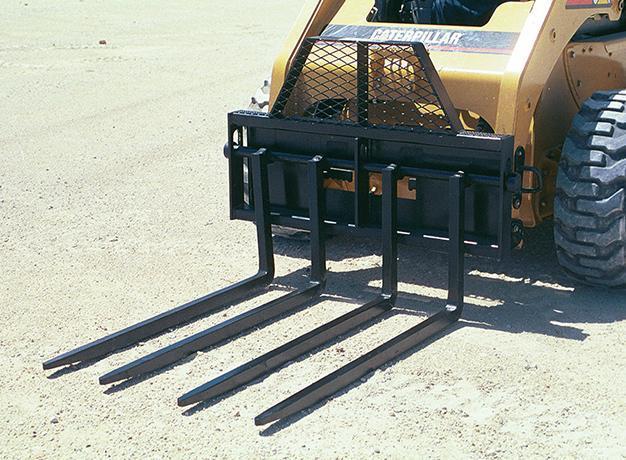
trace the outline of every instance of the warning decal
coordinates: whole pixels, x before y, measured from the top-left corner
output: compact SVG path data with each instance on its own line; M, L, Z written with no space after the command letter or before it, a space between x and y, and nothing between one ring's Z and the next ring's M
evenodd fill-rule
M612 0L567 0L566 8L595 8L610 7L612 4Z

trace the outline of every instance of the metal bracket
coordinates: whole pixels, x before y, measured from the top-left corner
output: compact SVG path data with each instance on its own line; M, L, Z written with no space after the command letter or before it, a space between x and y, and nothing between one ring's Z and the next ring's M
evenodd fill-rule
M522 187L521 192L525 194L533 194L538 193L542 191L544 186L543 173L539 168L531 166L525 166L522 170L522 183L523 181L524 173L530 172L536 180L537 186L529 188Z
M532 194L542 192L544 185L544 183L542 171L538 168L533 166L526 166L525 163L526 156L524 148L520 146L515 150L514 167L514 174L510 175L507 184L507 189L514 193L513 202L514 200L514 208L518 210L521 205L521 194ZM525 172L531 173L534 178L537 185L534 187L528 188L523 186Z

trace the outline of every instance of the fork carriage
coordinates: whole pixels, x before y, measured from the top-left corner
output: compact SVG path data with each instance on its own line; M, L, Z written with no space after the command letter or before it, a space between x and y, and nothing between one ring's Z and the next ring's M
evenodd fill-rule
M464 261L466 253L503 260L519 242L521 223L512 220L512 201L522 193L523 166L515 165L513 137L463 131L456 113L422 44L385 43L314 38L304 41L273 109L269 114L241 111L229 114L227 155L229 168L231 218L256 222L259 268L254 276L43 363L46 369L99 358L254 295L258 296L274 279L272 224L305 230L310 233L311 269L308 285L107 373L99 379L103 385L134 378L173 364L195 352L216 345L313 302L323 294L326 277L326 238L333 234L345 233L381 239L383 260L381 293L364 305L181 396L177 402L183 407L216 397L240 387L392 310L397 294L398 242L447 250L449 259L448 299L439 312L256 417L256 424L264 424L287 417L324 399L455 323L462 316L464 293ZM323 70L332 64L332 74Z

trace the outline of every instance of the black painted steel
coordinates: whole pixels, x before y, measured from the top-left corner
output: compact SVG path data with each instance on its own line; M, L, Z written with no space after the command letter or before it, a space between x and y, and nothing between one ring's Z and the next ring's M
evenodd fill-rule
M488 210L498 222L498 231L494 236L466 231L465 235L467 243L466 252L471 255L502 259L509 256L511 249L511 192L504 187L505 179L510 172L507 168L506 153L508 148L507 143L501 144L502 150L492 157L490 161L501 164L501 171L490 175L486 172L465 174L468 183L475 186L494 189L498 196L498 200L493 207ZM367 207L364 203L369 194L368 185L368 173L380 173L384 167L381 163L360 161L355 157L352 161L341 159L325 157L325 164L329 167L342 168L342 170L355 170L349 174L355 176L356 190L361 190L359 184L363 184L364 191L355 193L354 199L356 208L365 210L362 217L355 221L354 225L350 225L350 221L325 221L325 231L330 235L352 234L372 238L379 238L380 230L376 223L368 218ZM421 247L429 247L441 250L448 250L447 229L429 228L429 222L423 222L424 227L403 228L398 238L401 243ZM402 165L397 168L399 176L424 179L446 183L457 172L432 167L426 168ZM273 224L305 230L309 229L308 221L298 217L300 210L273 206L271 220ZM273 150L270 154L273 163L301 164L305 162L308 156ZM232 209L232 215L237 219L253 221L255 217L253 211L244 209ZM257 150L247 147L235 146L229 156L247 157ZM439 200L430 200L430 206L437 209L442 207ZM422 189L426 194L431 193L429 189ZM355 210L355 217L362 214ZM471 149L466 161L470 161Z
M388 300L379 298L307 333L293 340L190 391L178 399L179 406L186 406L217 397L225 393L243 386L258 378L266 375L305 354L345 334L390 310L392 306Z
M296 229L308 230L304 193L284 185L305 182L301 161L322 151L331 177L338 171L343 175L341 190L326 189L326 231L330 234L352 234L377 239L381 219L377 210L379 194L371 191L370 176L375 184L376 176L385 165L393 163L399 166L398 174L410 183L410 190L416 194L416 199L407 197L405 192L399 200L399 238L404 244L445 250L447 245L447 204L427 198L447 193L447 179L460 170L464 171L470 186L466 192L468 205L465 230L469 243L467 250L469 254L504 259L509 257L512 248L511 227L511 204L514 191L509 186L512 174L513 138L508 136L470 132L427 131L423 129L400 127L364 127L360 125L273 118L263 114L240 111L229 114L229 124L244 128L246 133L242 142L233 144L225 152L228 157L244 157L261 147L269 147L273 166L270 173L272 223ZM231 208L233 218L252 221L255 217L249 208L242 206ZM238 186L231 184L231 192Z
M264 412L255 418L255 425L264 425L294 415L311 406L324 400L390 361L398 357L449 327L460 318L463 307L464 243L462 219L464 215L466 182L464 174L460 172L449 178L449 295L447 307L419 324L302 390ZM389 193L388 186L383 185L384 193ZM387 199L384 206L390 206Z
M191 405L218 396L242 386L281 367L286 363L364 324L392 308L397 292L397 211L396 203L397 197L397 166L391 165L383 170L384 184L384 197L383 208L386 212L383 227L382 249L383 255L383 284L381 296L365 305L352 311L245 364L181 396L177 401L180 406Z
M244 313L215 326L161 349L101 376L99 380L101 384L109 384L157 370L172 364L196 352L218 344L291 311L305 304L320 295L325 283L325 245L322 222L323 210L321 196L323 192L323 180L322 157L316 156L309 163L309 190L311 242L311 280L308 287L286 295ZM266 167L263 156L255 153L252 157L252 179L266 176Z
M109 384L157 370L172 364L196 352L220 343L269 321L302 305L319 295L322 289L322 283L311 283L312 285L304 289L286 295L244 313L208 329L177 342L101 376L99 380L100 384Z
M316 156L307 162L309 193L309 218L311 253L311 278L312 282L321 283L325 282L326 270L326 240L324 227L325 203L324 195L323 156Z
M255 218L257 231L259 267L257 274L245 280L151 318L47 361L43 365L43 369L50 369L83 361L92 360L137 343L177 326L209 313L219 310L238 300L248 297L253 294L255 289L266 286L272 282L274 275L273 247L269 211L269 186L265 167L261 167L261 158L267 155L266 149L261 149L256 156L259 160L255 168L260 169L256 173L259 179L255 181L253 192L256 202L261 205L255 207ZM236 162L237 158L232 158L230 162Z
M286 119L274 118L265 113L240 110L229 113L228 118L229 124L253 128L261 128L306 134L338 136L367 139L375 141L402 142L433 148L436 153L445 157L451 156L470 159L478 159L486 157L495 161L499 160L498 152L505 148L508 154L513 155L513 147L512 136L498 134L480 133L464 131L458 133L446 131L432 132L423 128L398 126L393 128L380 126L364 127L354 124L330 123L332 122L319 123L314 121L301 119ZM384 162L384 152L380 152L380 162ZM415 166L411 161L400 166ZM347 152L346 157L351 156L351 152ZM330 155L324 155L325 159L329 159Z
M255 418L255 424L261 426L288 417L310 407L315 404L324 400L371 372L377 369L389 361L408 351L454 323L457 320L446 311L440 312L413 328L320 380L264 412Z
M383 297L387 298L393 303L397 295L398 273L397 275L398 252L397 223L398 219L397 200L397 177L398 169L396 165L390 165L382 171L383 190L382 201L382 231L383 265L383 280L382 293Z
M299 308L322 294L326 276L326 236L332 233L351 233L382 239L382 291L377 298L181 396L177 402L183 407L230 392L353 330L392 309L397 295L397 242L447 248L449 256L448 297L445 309L259 415L255 420L258 426L287 417L323 400L450 326L462 316L464 296L464 260L467 253L503 258L511 251L511 206L513 195L521 192L521 181L512 180L513 137L462 132L458 116L422 44L353 42L313 39L304 40L270 115L243 111L229 114L226 154L229 160L230 218L256 222L260 268L255 276L43 363L46 369L97 358L133 344L242 299L274 280L274 266L271 224L278 224L310 231L311 253L311 272L308 286L262 305L103 375L99 383L108 384L134 377L171 365L195 352L214 346ZM328 70L320 62L337 52L345 53L350 83L342 89L354 93L354 107L341 93L327 99L323 92L346 83L330 74L329 86L321 80L307 89L320 91L313 106L308 108L297 100L302 91L296 88L304 71L314 79ZM447 189L448 203L423 198L441 196ZM343 182L342 188L334 188L326 179ZM404 92L414 93L422 91L417 102ZM419 105L421 110L413 121L412 110ZM426 129L428 119L435 122L433 130ZM394 91L381 92L381 82ZM382 191L376 188L382 176ZM399 186L406 194L398 197ZM407 197L406 190L416 195Z
M369 80L370 76L369 67L369 44L366 42L358 42L356 45L356 83L357 87L356 91L357 105L357 123L363 126L368 126L369 99Z
M448 263L449 267L448 284L448 299L447 310L460 318L464 305L464 275L465 249L464 227L465 215L465 191L468 184L467 183L464 173L460 172L450 178L449 183L449 234Z

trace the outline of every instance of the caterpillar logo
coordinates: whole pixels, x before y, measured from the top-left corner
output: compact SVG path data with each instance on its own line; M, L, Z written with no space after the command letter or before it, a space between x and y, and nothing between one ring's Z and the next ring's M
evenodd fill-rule
M411 42L420 42L426 45L445 46L458 46L465 33L437 30L430 30L408 29L404 30L400 29L387 29L379 28L374 31L370 38L375 41L388 41Z
M474 29L470 29L423 27L389 27L353 25L329 24L322 34L323 38L364 40L375 43L395 42L408 44L415 43L422 43L429 51L444 52L456 52L510 55L519 37L518 33L492 31L485 31Z
M608 7L612 6L612 0L568 0L566 4L566 8L593 8Z

